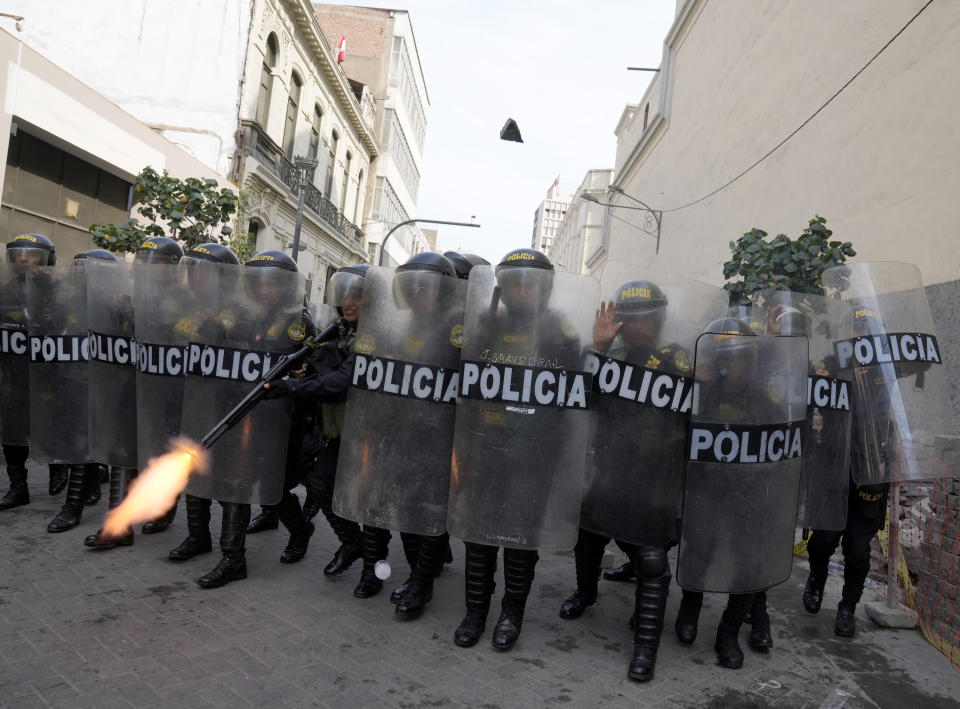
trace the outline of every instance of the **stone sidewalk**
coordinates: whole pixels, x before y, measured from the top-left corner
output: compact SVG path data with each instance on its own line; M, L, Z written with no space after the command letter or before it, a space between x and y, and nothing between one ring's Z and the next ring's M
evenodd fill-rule
M540 562L520 641L508 654L495 651L489 641L496 611L492 610L487 631L477 647L464 650L453 645L452 634L463 613L462 543L453 542L455 561L437 581L435 599L418 621L397 621L387 592L408 573L397 536L390 545L394 574L378 597L361 601L350 594L359 576L359 563L339 580L327 581L321 571L337 544L321 517L306 560L289 566L278 563L287 535L281 530L248 538L249 578L216 590L202 590L192 581L216 565L216 553L180 565L166 561L166 553L186 535L182 505L174 527L159 536L136 536L135 546L97 553L82 547L83 538L97 529L105 513L106 495L75 530L54 536L44 530L61 503L47 495L41 466L32 466L32 504L0 515L0 707L244 707L248 706L413 707L667 706L672 707L956 707L960 696L960 675L918 631L880 630L858 609L858 636L852 640L836 638L831 630L841 579L831 576L821 615L808 616L799 602L807 565L798 560L792 578L769 593L775 646L767 655L746 650L746 664L740 672L723 669L714 662L713 637L725 597L708 595L701 620L701 637L689 648L678 643L671 628L681 594L673 586L655 681L641 686L625 678L632 647L627 621L632 609L631 585L601 581L601 600L578 621L561 621L556 612L573 585L573 565L570 553L546 553ZM211 529L218 529L219 507L215 504Z

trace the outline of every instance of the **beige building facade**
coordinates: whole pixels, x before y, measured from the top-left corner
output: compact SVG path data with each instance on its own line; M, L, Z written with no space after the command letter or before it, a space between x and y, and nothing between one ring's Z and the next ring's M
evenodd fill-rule
M586 254L595 252L603 237L603 228L606 209L595 201L584 200L584 195L599 201L605 200L612 176L612 169L594 169L587 172L579 186L573 193L562 220L552 241L550 256L557 269L574 273L587 272L586 263Z

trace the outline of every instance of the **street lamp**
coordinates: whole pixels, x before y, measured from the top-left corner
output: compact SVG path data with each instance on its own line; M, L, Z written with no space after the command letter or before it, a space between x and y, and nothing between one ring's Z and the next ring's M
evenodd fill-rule
M298 254L300 250L300 238L303 215L306 188L312 179L314 171L318 164L318 160L314 158L306 158L302 156L296 156L294 163L297 170L299 198L292 246L292 257L295 263L298 258Z
M383 266L383 257L387 240L395 231L404 226L415 223L427 223L458 226L479 228L481 225L477 223L470 223L420 218L416 218L403 221L397 224L389 230L383 238L380 245L380 251L378 259L378 266Z
M653 209L648 205L640 200L626 193L619 186L611 185L607 189L622 195L643 206L637 207L614 204L600 201L597 197L586 193L580 193L580 198L609 208L634 210L646 212L644 224L640 229L657 240L656 253L659 253L660 233L661 227L662 211Z

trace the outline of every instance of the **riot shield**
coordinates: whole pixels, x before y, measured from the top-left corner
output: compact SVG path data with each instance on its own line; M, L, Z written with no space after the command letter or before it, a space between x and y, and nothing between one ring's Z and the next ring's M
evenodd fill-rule
M695 391L689 438L677 580L684 589L709 592L748 593L770 588L790 576L803 447L802 432L806 411L807 340L802 338L723 334L703 334L696 344Z
M709 323L726 313L728 297L723 289L641 267L613 262L606 264L601 281L601 295L614 304L619 332L612 341L594 342L593 367L593 393L587 461L586 488L581 509L581 527L630 543L667 547L675 535L685 472L685 440L693 390L692 356L697 337Z
M138 468L145 468L149 460L167 452L169 441L181 431L181 412L185 371L185 350L192 322L190 318L183 275L177 265L157 264L134 264L134 300L136 347L136 427Z
M942 356L919 271L915 265L895 262L864 262L826 269L823 284L843 300L847 308L845 326L835 347L839 367L848 372L853 383L851 450L851 475L860 484L876 484L890 481L927 479L955 475L955 470L945 462L942 447L958 434L950 403Z
M31 456L39 462L76 464L88 461L88 344L86 320L86 271L76 266L34 268L26 274L30 369L30 436Z
M28 337L26 313L26 272L29 268L0 262L0 443L11 445L28 446L30 417Z
M87 324L89 332L89 451L91 459L103 464L128 468L137 468L137 414L133 268L131 264L88 259L86 263L87 273Z
M356 360L347 402L333 503L336 514L365 524L417 534L437 535L445 532L450 472L466 284L463 280L433 272L370 268L364 279L364 306L357 332Z
M450 534L477 543L521 549L571 549L576 542L582 491L592 377L584 369L584 347L589 341L599 292L596 280L575 274L521 269L498 283L492 266L476 266L469 276L454 439L447 524Z
M300 348L308 332L303 314L303 279L299 274L276 268L243 268L211 262L185 259L180 268L185 271L186 292L189 296L189 342L186 352L186 378L184 383L182 429L184 434L198 440L261 382L262 378L281 357ZM285 398L261 401L242 422L223 436L210 450L210 474L190 477L187 487L188 494L226 502L276 504L282 495L291 415L291 401Z
M804 336L808 337L810 362L807 383L807 417L804 424L799 523L804 528L820 530L843 530L846 525L850 471L850 439L852 386L849 370L840 370L833 347L839 338L845 308L840 300L813 294L778 291L764 291L754 295L754 304L770 334Z

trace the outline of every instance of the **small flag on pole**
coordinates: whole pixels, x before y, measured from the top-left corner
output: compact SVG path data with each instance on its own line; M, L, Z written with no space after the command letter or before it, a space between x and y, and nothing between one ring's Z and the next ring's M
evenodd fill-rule
M345 58L346 46L346 34L344 33L342 37L338 46L338 53L337 60L338 64L343 62Z

